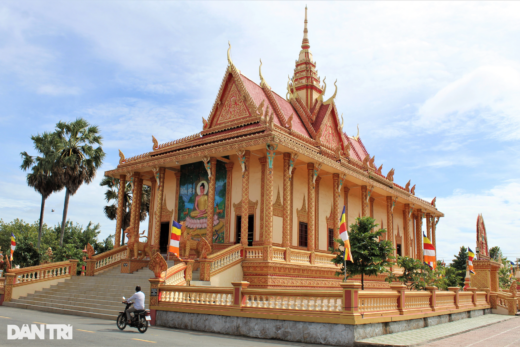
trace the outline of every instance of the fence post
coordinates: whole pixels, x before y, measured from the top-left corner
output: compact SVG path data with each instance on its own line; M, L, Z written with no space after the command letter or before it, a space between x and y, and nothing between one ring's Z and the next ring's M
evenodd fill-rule
M471 291L473 293L472 297L472 301L474 306L477 306L477 296L476 291L477 293L477 288L473 287L470 287L469 289L468 287L466 291Z
M359 315L359 301L358 297L359 291L361 287L361 283L357 282L350 283L341 283L340 285L343 290L343 310L345 314L350 315Z
M16 280L16 274L14 273L4 273L5 280L4 291L4 297L3 301L6 302L10 302L12 298L13 285L15 284Z
M77 265L79 261L76 259L69 259L70 264L70 268L69 273L71 276L76 276L77 274Z
M391 290L397 291L399 293L398 302L398 307L399 313L400 315L404 315L405 303L406 305L405 299L405 295L406 285L402 284L391 284L390 286Z
M427 285L426 290L430 291L431 295L430 302L430 304L432 311L435 311L436 303L436 292L438 288L434 286L428 286Z
M242 295L242 290L248 288L248 287L250 283L246 281L243 281L239 282L234 282L230 283L232 284L234 288L233 295L233 305L238 308L241 308L246 306L246 299L245 295Z
M200 265L200 280L203 281L210 281L210 270L211 260L205 259L199 259Z
M87 259L86 262L87 263L86 268L86 276L94 276L95 266L96 260L92 259Z
M448 287L448 290L454 292L455 294L455 299L454 297L455 305L456 309L459 309L459 295L460 287Z

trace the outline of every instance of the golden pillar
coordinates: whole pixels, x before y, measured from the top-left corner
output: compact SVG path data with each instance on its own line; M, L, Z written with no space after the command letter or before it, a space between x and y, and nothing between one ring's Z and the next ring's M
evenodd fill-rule
M396 255L396 249L395 238L393 234L393 210L392 212L393 197L391 196L387 196L386 198L387 212L387 225L386 240L390 240L391 241L394 248L394 258Z
M410 211L410 207L409 203L404 205L403 214L403 248L404 246L403 256L406 256L411 257L410 246L410 219L409 215Z
M294 179L291 179L290 190L291 188L290 195L290 245L293 245L293 241L294 233L293 227L294 209ZM295 173L297 169L298 168L293 168L292 173L292 177L294 178Z
M121 232L123 225L123 220L125 212L124 205L124 200L126 181L126 175L120 175L119 181L118 194L117 217L116 225L115 240L115 248L120 247L121 243Z
M284 153L283 156L283 221L282 248L290 247L291 222L290 220L291 214L291 186L290 175L289 170L291 169L290 165L291 153Z
M430 241L432 240L431 233L431 217L430 213L426 213L425 215L426 221L426 230L427 236Z
M250 163L250 151L246 150L239 153L239 160L243 169L242 176L242 189L241 212L241 231L240 235L241 239L241 243L244 247L248 246L248 226L249 204L249 185Z
M159 181L155 195L154 210L154 224L153 239L152 237L153 243L153 249L159 251L160 245L161 220L161 216L163 200L165 181L165 169L166 168L162 167L158 169L156 174L160 175L159 176Z
M274 163L275 151L278 145L273 145L267 144L267 156L268 162L266 168L265 198L264 209L264 236L263 244L267 246L271 246L273 238L273 190L274 168Z
M156 181L153 177L151 180L151 184L150 188L151 190L150 197L149 210L148 227L147 240L152 240L153 242L154 229L154 223L155 217L154 219L155 204L157 185ZM152 245L154 243L152 242L151 242Z
M139 229L140 217L141 200L142 188L142 181L140 178L140 172L134 172L132 176L131 181L133 186L132 195L132 201L130 221L131 225L134 229L134 232L138 234Z
M432 237L431 241L437 251L436 244L436 223L435 218L434 216L430 217L432 218L431 224L432 230Z
M307 163L308 177L308 212L307 221L308 223L307 228L308 235L308 240L307 251L314 251L315 249L315 215L315 198L314 175L314 163Z
M320 185L321 177L317 176L315 182L315 236L316 234L315 241L315 249L319 250L319 236L320 232L319 225L319 189Z
M370 216L371 218L375 218L374 211L374 206L375 198L371 197L369 199Z
M333 211L332 215L333 219L333 238L335 239L339 238L340 213L339 198L340 200L340 179L339 174L335 173L333 176ZM336 241L334 241L334 247L335 249L339 246ZM347 187L344 188L348 189ZM328 249L328 244L327 247Z
M176 184L175 202L173 214L173 218L175 221L179 221L179 211L178 211L180 192L180 183L181 173L179 172L175 172Z
M265 208L265 187L266 167L267 159L266 157L262 157L258 159L261 165L261 179L260 186L261 184L260 213L260 223L259 238L258 240L260 244L263 244L264 236L264 222L265 212L264 214Z
M213 243L213 227L215 208L215 197L216 175L216 169L217 159L213 157L209 160L210 164L210 168L209 169L211 173L211 177L209 177L208 201L207 210L207 220L206 239L211 247Z
M233 162L229 162L225 164L226 168L227 175L226 180L226 192L225 215L225 228L224 243L230 243L231 229L231 222L232 200L232 176L234 164Z
M422 262L423 258L423 247L422 240L423 242L422 235L422 210L418 208L416 217L417 222L416 227L416 253L417 259L421 260Z
M367 186L361 186L361 205L362 217L366 217L368 214L368 208L367 203L368 205L368 195Z

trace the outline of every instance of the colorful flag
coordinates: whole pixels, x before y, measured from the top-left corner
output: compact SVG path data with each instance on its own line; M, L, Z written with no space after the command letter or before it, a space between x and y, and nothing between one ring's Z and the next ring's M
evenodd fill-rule
M181 230L182 226L178 223L176 221L172 221L172 225L169 248L169 253L173 253L180 257L179 247L181 234Z
M345 205L340 219L340 238L343 240L344 244L345 251L344 255L345 261L348 261L353 262L353 260L351 252L351 248L347 229L346 217L345 212L346 214L346 210ZM348 255L347 253L348 250Z
M434 246L426 235L423 233L424 254L424 261L431 269L435 269L436 267L436 251Z
M468 267L469 271L471 274L475 274L474 270L473 269L473 264L472 262L475 255L472 250L468 247Z
M10 260L12 263L13 259L13 254L16 247L16 243L14 234L12 232L11 237L11 251Z

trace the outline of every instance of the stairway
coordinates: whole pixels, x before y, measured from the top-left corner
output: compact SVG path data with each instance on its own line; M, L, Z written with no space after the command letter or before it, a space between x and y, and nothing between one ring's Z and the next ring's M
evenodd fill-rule
M122 303L122 296L128 298L135 293L135 286L140 285L142 291L146 296L146 308L149 307L150 284L149 279L154 277L153 272L146 267L132 274L120 274L120 267L116 266L95 276L75 276L58 284L26 296L2 304L5 306L50 312L91 317L105 319L115 320L120 311L123 311L125 307ZM173 262L168 262L168 266L173 266Z

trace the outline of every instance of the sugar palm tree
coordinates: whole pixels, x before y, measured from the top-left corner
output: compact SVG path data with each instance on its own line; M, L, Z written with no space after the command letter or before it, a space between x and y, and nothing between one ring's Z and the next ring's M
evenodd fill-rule
M34 188L42 197L40 213L38 239L37 246L38 250L40 247L45 205L46 199L54 192L60 191L63 187L58 177L57 169L53 162L54 152L54 143L53 134L44 133L40 135L30 137L34 141L35 149L39 152L40 156L31 156L26 152L21 152L22 160L21 169L25 171L31 169L27 176L27 182L29 186Z
M104 214L111 220L116 220L117 216L118 200L119 179L114 179L106 176L101 182L100 185L108 188L105 194L105 199L108 203L113 202L113 203L104 207ZM132 200L132 189L131 185L128 181L125 186L125 189L123 201L123 209L124 213L122 226L122 230L124 230L130 226L130 220ZM140 221L145 220L148 215L149 211L151 194L151 190L149 186L143 185L141 198ZM121 237L122 239L121 244L124 245L124 236L122 233Z
M55 134L56 140L56 153L55 162L59 166L60 180L66 189L60 239L60 246L63 246L63 238L67 215L70 196L75 194L79 188L84 183L89 184L94 178L97 170L101 165L105 155L102 149L102 138L99 134L99 130L97 126L93 126L83 119L79 118L74 121L69 123L60 121L56 126L56 130Z

